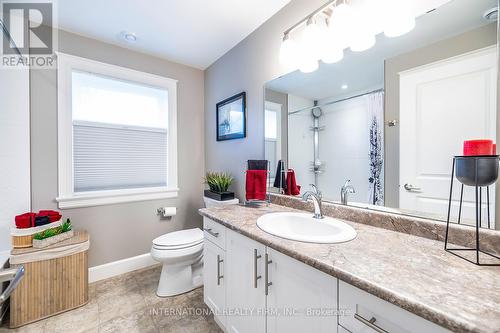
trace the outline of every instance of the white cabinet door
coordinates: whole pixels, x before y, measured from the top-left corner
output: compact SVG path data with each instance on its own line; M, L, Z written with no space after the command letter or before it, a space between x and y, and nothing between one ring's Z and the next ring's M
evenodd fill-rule
M265 333L266 327L266 298L263 283L264 278L263 263L266 248L265 246L235 232L227 230L226 237L227 263L225 275L227 286L227 332L234 333Z
M313 332L318 333L337 332L337 279L274 250L268 247L267 251L271 262L269 266L269 280L270 284L267 299L268 314L267 319L267 333L274 333Z
M223 312L226 305L226 284L224 275L225 271L225 252L213 243L205 240L204 245L204 264L203 269L204 291L204 301L214 314L215 320L222 326L226 326L226 320Z
M339 316L339 324L353 333L391 332L410 333L419 333L423 332L430 333L452 333L446 329L437 325L366 292L361 290L342 281L339 281L339 309L346 314Z

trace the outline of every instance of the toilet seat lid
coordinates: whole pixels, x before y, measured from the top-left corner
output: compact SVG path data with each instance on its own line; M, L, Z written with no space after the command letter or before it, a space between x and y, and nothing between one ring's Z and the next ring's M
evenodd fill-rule
M169 233L163 235L158 237L153 240L153 244L157 246L164 247L185 247L191 245L195 245L200 243L203 241L204 235L202 230L198 228L194 228L192 229L182 230Z

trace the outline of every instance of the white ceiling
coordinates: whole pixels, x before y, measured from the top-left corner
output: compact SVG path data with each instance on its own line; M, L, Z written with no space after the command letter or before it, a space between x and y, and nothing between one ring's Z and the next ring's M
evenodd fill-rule
M241 41L289 2L290 0L132 0L59 0L58 5L58 20L59 28L85 36L164 58L201 69L205 69ZM123 31L135 33L138 39L134 44L125 42L120 36Z
M266 87L273 90L303 97L314 100L343 98L361 92L383 87L384 73L384 60L425 46L489 23L482 18L483 13L488 9L496 6L496 0L452 0L433 11L417 18L416 28L406 35L395 38L388 38L381 34L376 36L377 41L374 47L366 51L357 53L346 49L343 61L333 64L320 63L320 68L314 72L306 74L299 71L293 72L268 83ZM348 89L341 89L342 84L348 84Z

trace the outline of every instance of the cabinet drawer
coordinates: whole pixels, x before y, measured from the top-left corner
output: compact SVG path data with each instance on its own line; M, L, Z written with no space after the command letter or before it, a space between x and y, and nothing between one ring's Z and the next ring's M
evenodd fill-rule
M226 229L223 225L219 224L208 218L204 217L203 220L203 225L204 235L205 239L210 241L218 246L225 251L226 247Z
M414 333L428 332L431 333L451 333L451 332L418 316L344 282L339 280L339 309L341 312L339 316L339 324L348 330L354 333L389 332Z

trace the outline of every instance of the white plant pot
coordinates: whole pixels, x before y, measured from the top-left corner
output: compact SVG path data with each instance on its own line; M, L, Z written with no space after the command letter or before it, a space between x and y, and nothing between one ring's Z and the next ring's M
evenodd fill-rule
M42 240L33 239L33 247L36 248L44 248L49 246L67 239L73 237L75 231L71 230Z

